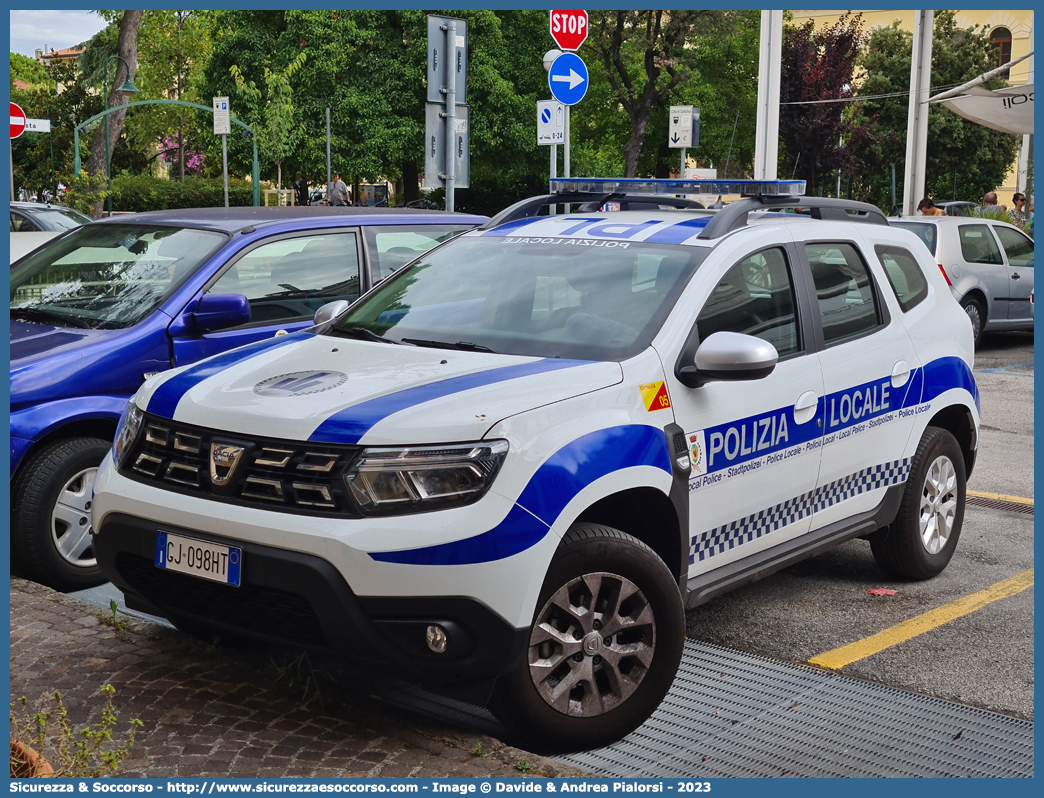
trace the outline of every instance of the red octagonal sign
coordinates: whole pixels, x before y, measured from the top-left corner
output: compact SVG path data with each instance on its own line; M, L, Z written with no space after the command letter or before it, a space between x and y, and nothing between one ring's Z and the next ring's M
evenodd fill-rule
M15 102L10 102L10 114L11 120L10 124L11 140L18 138L24 131L26 127L26 116L24 111Z
M589 17L587 12L582 10L551 10L550 15L550 34L560 49L567 51L573 51L578 50L587 37Z

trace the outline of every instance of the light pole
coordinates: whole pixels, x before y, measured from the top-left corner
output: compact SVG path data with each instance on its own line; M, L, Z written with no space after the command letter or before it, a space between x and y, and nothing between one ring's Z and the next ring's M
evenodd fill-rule
M127 78L123 86L118 90L114 88L114 91L119 91L125 93L138 93L138 89L131 83L129 65L121 56L113 55L106 60L103 70L103 108L108 109L107 92L107 72L109 63L117 60L123 62L127 72ZM112 212L111 187L111 171L109 137L109 117L105 116L105 156L107 200L108 211L110 216Z

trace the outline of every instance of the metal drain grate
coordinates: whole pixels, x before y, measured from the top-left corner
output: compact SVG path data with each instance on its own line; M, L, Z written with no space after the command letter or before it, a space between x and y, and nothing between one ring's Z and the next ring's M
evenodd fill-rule
M995 509L1034 516L1034 508L1033 504L1021 503L999 499L995 499L978 496L968 495L966 499L966 505L987 509Z
M601 775L621 777L1033 777L1033 722L1023 720L810 667L689 640L674 685L658 711L636 732L607 748L559 757L561 762ZM519 746L486 710L410 688L382 695L389 703L495 736Z

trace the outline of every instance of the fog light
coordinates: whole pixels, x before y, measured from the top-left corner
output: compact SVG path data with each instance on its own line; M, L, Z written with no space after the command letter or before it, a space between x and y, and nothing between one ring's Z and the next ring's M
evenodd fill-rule
M440 626L434 625L428 625L426 631L426 641L429 649L438 654L445 653L448 645L448 638L445 632Z

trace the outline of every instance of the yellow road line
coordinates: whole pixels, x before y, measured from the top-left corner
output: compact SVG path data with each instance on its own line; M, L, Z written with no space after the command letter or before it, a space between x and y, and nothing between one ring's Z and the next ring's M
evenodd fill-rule
M811 658L808 663L836 670L938 627L955 619L964 616L1000 599L1016 594L1033 586L1034 570L1030 569L973 594L968 595L930 611L914 617L869 637Z
M1004 501L1033 506L1035 501L1031 498L1027 498L1003 494L967 490L967 496L988 499Z

